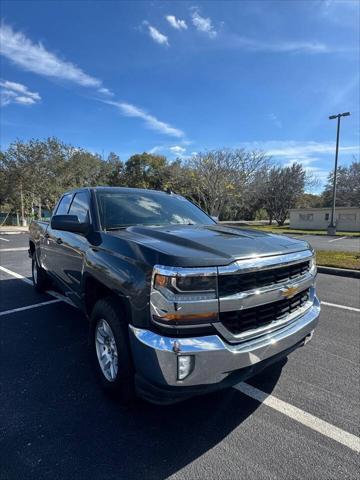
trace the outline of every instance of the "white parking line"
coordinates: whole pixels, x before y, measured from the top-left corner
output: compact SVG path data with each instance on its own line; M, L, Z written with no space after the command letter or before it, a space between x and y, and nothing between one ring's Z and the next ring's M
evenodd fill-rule
M313 430L344 445L354 451L360 454L360 439L356 436L337 427L303 410L264 392L244 382L237 384L234 388L257 401L266 405L296 421ZM57 299L32 305L5 311L0 313L1 316L16 312L34 308L62 301L66 301L71 304L71 301L56 292L51 291L46 292ZM16 273L4 267L0 266L0 270L29 284L33 284L30 280L22 275ZM360 311L360 309L330 303L326 302L322 302L324 305L356 311Z
M7 242L11 241L10 240L0 237L0 240Z
M47 290L46 293L56 298L60 301L64 302L70 305L71 306L76 308L76 305L67 297L59 293L52 290Z
M26 247L16 247L12 248L0 248L0 252L5 252L22 251L26 251L29 249Z
M334 239L328 241L329 243L344 239L348 238L345 236L342 237Z
M336 308L338 308L352 311L359 312L360 312L360 310L359 308L351 307L343 305L335 304L327 302L321 301L321 304L324 305Z
M242 393L268 406L311 429L344 445L354 451L360 453L360 439L356 436L310 414L292 405L262 391L246 383L242 382L234 387Z
M26 283L32 285L33 283L32 281L24 276L10 270L4 267L0 266L0 270L16 278L21 280Z
M10 270L4 267L0 266L0 270L1 270L10 275L28 284L33 285L33 282L29 279L24 276ZM56 298L58 301L62 301L74 307L75 307L74 303L68 298L52 290L49 290L45 292L51 296Z
M0 312L0 316L2 316L18 312L35 308L51 304L57 303L61 301L63 301L59 299L54 299L56 300L52 300L35 304L17 308L4 311Z

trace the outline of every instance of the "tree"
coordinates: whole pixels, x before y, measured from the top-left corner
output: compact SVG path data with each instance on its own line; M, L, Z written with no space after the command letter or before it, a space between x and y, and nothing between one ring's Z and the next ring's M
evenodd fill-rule
M323 201L321 195L317 195L309 193L303 193L299 198L296 205L296 208L319 208L323 206Z
M145 152L144 153L132 155L125 164L124 171L124 180L126 185L130 187L156 189L154 190L159 190L163 189L163 174L167 164L167 159L163 156L150 154Z
M8 149L1 153L0 162L0 178L2 179L0 191L0 199L2 204L7 203L15 211L21 211L21 197L20 192L22 192L25 216L32 215L36 206L40 214L42 208L52 209L60 196L63 192L74 188L108 183L114 171L114 162L105 162L99 155L88 152L86 150L67 145L55 138L50 138L46 140L31 140L27 142L16 141L9 145Z
M270 169L268 173L263 193L263 203L269 217L269 223L271 224L274 218L279 226L283 225L289 213L289 209L295 207L298 200L303 193L305 185L306 174L301 164L294 163L290 166L286 167L275 166Z
M360 161L354 161L347 167L338 167L337 176L336 206L360 206ZM334 173L330 173L322 197L324 205L329 208L332 204L333 174Z
M267 162L268 158L264 152L258 151L248 152L242 149L220 149L198 154L191 159L187 165L193 187L192 198L200 203L209 214L220 217L227 205L233 205L240 202L244 191L257 171Z
M110 152L107 159L108 169L108 177L107 181L109 186L120 186L124 184L124 165L119 156L115 152Z

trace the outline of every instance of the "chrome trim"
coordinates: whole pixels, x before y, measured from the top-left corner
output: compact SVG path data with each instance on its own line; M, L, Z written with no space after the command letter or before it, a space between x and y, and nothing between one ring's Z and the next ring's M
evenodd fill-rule
M310 250L303 251L282 255L277 255L266 257L255 256L244 260L238 260L230 264L230 265L218 267L218 271L219 275L238 274L254 271L272 269L303 262L312 259L314 253Z
M199 386L219 383L234 371L251 366L286 350L302 341L313 331L317 324L320 311L320 303L314 296L314 303L311 308L293 322L275 331L236 345L229 344L217 335L187 338L166 337L148 330L142 329L129 325L130 340L136 371L147 380L158 385L169 386L186 386L195 385ZM194 370L184 381L177 380L177 354L194 354Z
M248 330L239 334L234 334L227 329L221 322L213 323L213 325L220 334L230 343L237 343L242 342L259 337L266 334L271 334L277 330L296 321L306 312L313 307L315 295L315 289L311 287L310 292L310 297L308 301L301 307L281 320L274 321L262 327L256 329Z
M153 289L150 294L150 308L151 314L161 317L165 314L180 313L184 315L190 314L218 312L218 298L199 300L184 300L179 296L178 300L166 298L160 291Z
M177 313L185 316L200 313L218 313L218 299L216 290L195 292L174 293L169 290L161 288L158 289L154 288L154 283L155 275L160 274L174 278L188 276L217 276L217 267L212 267L198 268L168 267L160 265L155 265L153 269L150 296L150 309L151 319L153 315L163 317L167 314L173 314Z
M217 267L196 267L192 268L178 267L171 267L160 265L155 265L153 268L152 281L157 273L166 276L178 276L182 277L187 276L217 276Z
M249 290L237 293L232 295L220 297L219 302L219 308L220 312L224 312L252 308L257 306L275 302L285 298L283 293L286 288L295 287L299 289L298 293L309 288L314 284L315 276L312 274L308 272L292 281L288 280L277 284L270 285L256 289Z
M316 273L316 267L313 261L311 262L310 271L292 280L285 280L280 283L246 291L227 296L218 297L217 291L207 291L175 293L167 289L159 288L154 288L155 275L159 274L171 277L175 280L179 276L213 276L231 274L262 270L290 265L313 259L313 254L311 250L303 251L289 254L266 257L256 257L244 260L239 260L225 267L210 267L198 268L168 267L161 265L155 265L153 269L150 299L150 310L151 320L153 316L162 317L168 314L180 314L184 316L194 314L232 311L242 309L251 308L284 299L283 292L285 288L296 287L301 291L309 288L313 285ZM230 341L237 341L237 336L230 337L231 333L225 328ZM220 331L222 326L215 325ZM253 331L250 336L254 336Z

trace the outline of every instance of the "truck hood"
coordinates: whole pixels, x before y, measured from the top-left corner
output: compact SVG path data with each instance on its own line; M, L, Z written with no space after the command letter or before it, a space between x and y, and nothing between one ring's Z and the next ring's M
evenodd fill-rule
M125 240L147 249L151 249L156 255L155 263L160 263L165 265L190 266L207 266L226 265L236 260L248 258L255 256L266 256L289 253L304 250L310 248L307 242L280 235L269 234L264 232L220 225L170 225L162 227L151 226L147 227L138 226L130 227L122 231L108 232L109 235L120 237Z

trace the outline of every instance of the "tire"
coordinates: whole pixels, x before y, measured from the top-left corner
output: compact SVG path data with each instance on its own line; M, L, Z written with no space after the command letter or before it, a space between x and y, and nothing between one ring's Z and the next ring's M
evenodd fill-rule
M46 273L38 264L37 258L36 257L36 253L34 252L32 256L32 277L33 285L35 289L38 293L42 293L45 292L48 286L48 278Z
M90 342L93 360L98 378L104 390L110 394L115 396L122 404L128 404L135 398L134 379L134 371L130 349L128 331L128 327L123 309L116 298L109 297L100 300L95 304L91 315Z

